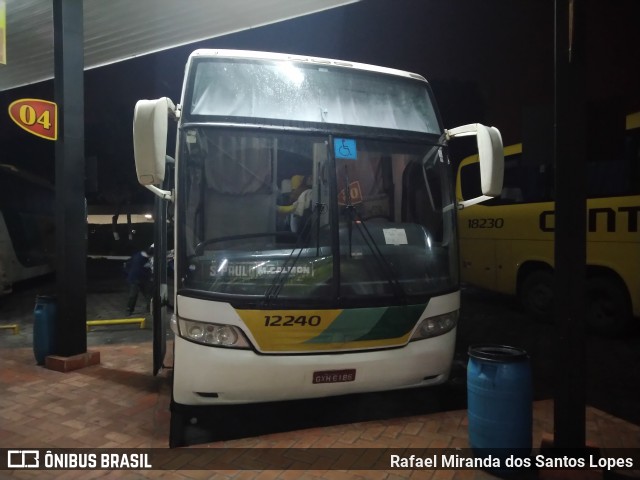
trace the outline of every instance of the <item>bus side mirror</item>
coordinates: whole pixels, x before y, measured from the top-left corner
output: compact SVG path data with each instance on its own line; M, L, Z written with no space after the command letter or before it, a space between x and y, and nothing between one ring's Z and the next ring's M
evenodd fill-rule
M447 131L447 138L451 139L455 137L475 135L477 139L478 153L480 168L480 177L482 195L478 197L460 202L459 205L461 208L485 201L499 195L502 191L504 171L504 161L503 144L499 130L494 127L489 127L479 124L471 124L459 127Z
M176 108L172 101L166 97L154 100L141 100L136 103L134 112L133 127L134 153L137 177L140 184L152 190L155 194L165 198L170 198L170 193L154 186L162 184L165 175L168 123L168 116L176 114Z

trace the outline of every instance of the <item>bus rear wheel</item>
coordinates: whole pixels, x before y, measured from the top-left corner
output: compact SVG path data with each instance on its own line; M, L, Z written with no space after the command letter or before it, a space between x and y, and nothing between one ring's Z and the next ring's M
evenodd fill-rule
M553 322L553 299L554 295L553 284L553 276L550 271L542 270L536 270L527 275L522 283L520 293L521 301L525 310L530 317L537 321L548 323Z
M631 317L631 310L630 303L627 292L623 284L618 280L614 278L597 277L587 280L587 310L586 315L588 328L593 332L597 334L609 336L615 336L624 332Z

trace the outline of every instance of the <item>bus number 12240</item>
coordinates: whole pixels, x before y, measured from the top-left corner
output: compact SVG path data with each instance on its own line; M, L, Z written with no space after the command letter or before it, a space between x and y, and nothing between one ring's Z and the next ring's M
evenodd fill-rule
M317 315L313 315L308 317L304 315L299 316L287 315L283 316L279 315L265 315L265 326L296 326L294 325L318 327L321 322L321 317Z

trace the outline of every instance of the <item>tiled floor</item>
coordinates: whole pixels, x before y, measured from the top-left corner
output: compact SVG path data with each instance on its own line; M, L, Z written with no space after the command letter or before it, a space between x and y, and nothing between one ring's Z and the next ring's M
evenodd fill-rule
M135 328L122 329L136 341L118 338L118 343L111 343L107 326L98 334L88 334L90 348L100 351L101 364L63 374L35 365L29 328L26 324L16 336L10 330L1 331L2 359L0 366L0 448L111 448L138 449L167 447L170 417L168 408L170 399L169 370L156 377L151 376L151 357L150 332ZM227 448L250 449L273 448L392 448L411 449L468 447L468 426L466 409L430 414L290 431L194 446L198 448ZM361 470L345 469L344 458L334 463L312 464L299 470L248 470L244 469L120 471L97 470L89 471L37 470L0 471L0 478L66 479L71 478L248 479L385 479L415 478L424 479L491 479L497 477L483 470ZM589 407L587 411L586 433L588 443L594 446L640 448L640 427L626 422ZM536 450L541 444L544 435L553 432L553 404L551 400L534 402L533 446ZM108 318L120 315L120 301L115 294L89 298L88 318ZM604 478L598 471L568 471L548 470L536 472L536 478Z

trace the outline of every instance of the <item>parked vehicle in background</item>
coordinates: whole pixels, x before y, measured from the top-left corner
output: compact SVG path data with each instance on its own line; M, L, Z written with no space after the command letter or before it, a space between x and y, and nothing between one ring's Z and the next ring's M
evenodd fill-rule
M54 205L54 189L52 184L44 179L21 170L11 164L0 164L0 296L11 292L15 283L35 278L53 272L54 268L55 236Z
M154 241L153 232L154 223L151 206L140 205L135 207L136 213L127 212L123 213L113 213L104 207L90 206L88 210L87 223L87 245L87 254L89 258L100 259L100 258L120 260L129 258L132 254L149 246Z
M460 210L458 216L461 256L461 281L489 290L519 296L525 309L534 317L540 319L552 319L554 250L553 166L551 158L527 158L523 155L526 145L516 144L505 148L505 166L504 185L501 195L482 204ZM587 163L587 313L587 324L595 331L605 334L620 334L632 318L640 315L640 112L626 116L625 144L620 148L611 148L612 155L590 159ZM459 201L475 196L478 171L477 156L464 159L458 169L456 195Z

